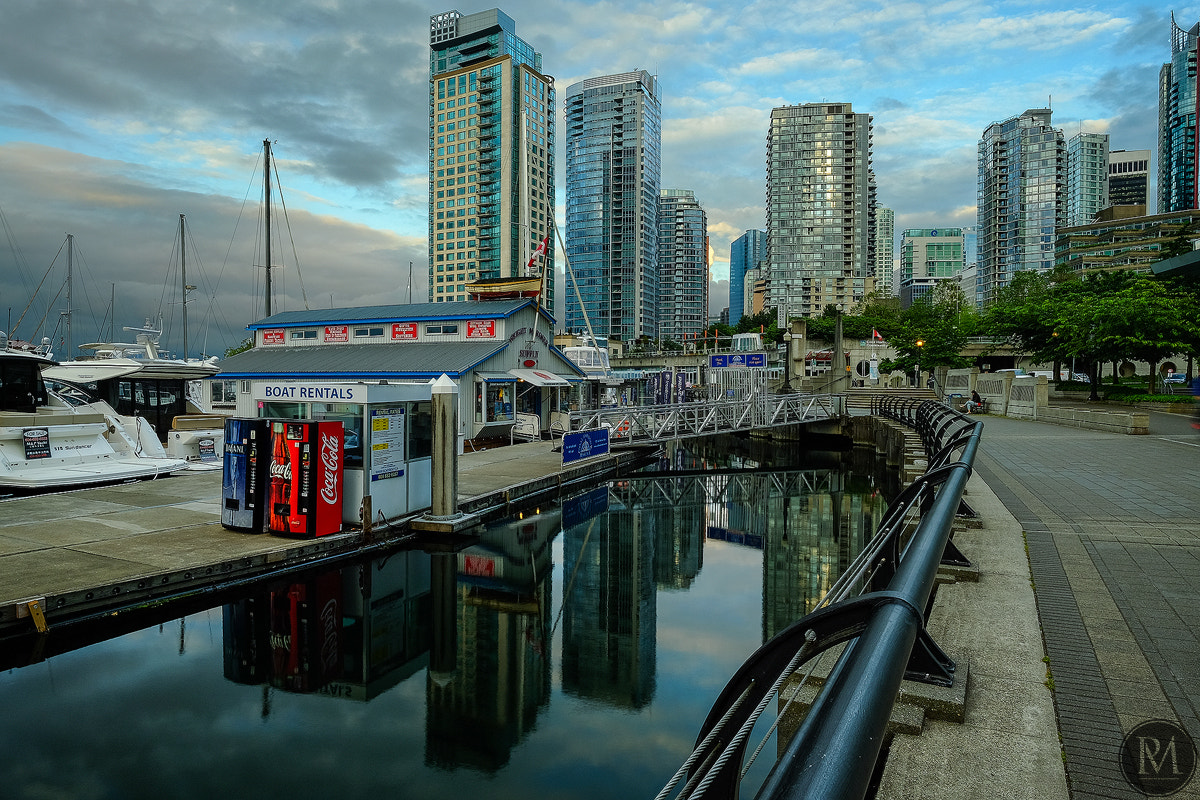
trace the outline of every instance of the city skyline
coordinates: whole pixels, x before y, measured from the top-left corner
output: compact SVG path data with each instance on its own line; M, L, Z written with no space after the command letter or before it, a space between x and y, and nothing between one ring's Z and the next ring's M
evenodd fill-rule
M272 138L302 272L280 270L281 308L311 307L405 301L412 261L417 265L412 297L424 296L427 250L429 16L448 10L444 4L296 3L278 17L252 1L223 5L152 2L138 6L79 7L21 1L5 15L9 44L0 55L0 203L19 259L5 241L0 295L17 316L66 236L73 233L94 286L93 319L76 319L85 331L104 317L111 283L127 313L116 325L140 324L161 298L179 213L186 213L209 284L193 295L191 321L195 346L218 350L195 330L207 319L222 347L244 337L261 279L252 210L238 222L239 209L256 205L259 143ZM916 7L867 3L824 7L728 9L716 4L662 4L496 3L516 24L560 89L591 76L646 68L663 86L663 185L692 189L708 214L716 281L710 313L726 306L729 244L748 229L764 228L765 141L772 107L810 102L846 102L875 120L874 154L880 205L896 209L896 229L973 224L976 144L987 125L1048 103L1068 138L1081 130L1109 134L1113 149L1156 149L1157 72L1170 57L1170 13L1123 2L1101 10L1057 3ZM562 152L554 169L558 224L563 228ZM1184 28L1200 19L1200 6L1173 8ZM486 9L459 5L465 15Z

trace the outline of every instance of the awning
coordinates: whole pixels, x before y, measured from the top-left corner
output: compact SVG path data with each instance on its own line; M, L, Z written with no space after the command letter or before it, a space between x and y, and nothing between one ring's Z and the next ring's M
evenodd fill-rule
M569 381L562 377L556 374L540 370L528 369L512 369L508 371L510 375L539 387L565 387L570 385Z
M488 372L476 372L474 375L477 380L481 380L485 382L508 382L510 383L514 381L514 376L508 373Z

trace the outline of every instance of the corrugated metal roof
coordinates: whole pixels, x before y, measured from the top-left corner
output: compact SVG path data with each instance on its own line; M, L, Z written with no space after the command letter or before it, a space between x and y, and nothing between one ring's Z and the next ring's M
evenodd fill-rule
M530 298L501 301L468 301L448 303L423 303L289 311L281 312L247 325L248 330L272 327L283 327L319 324L348 324L372 322L413 321L440 319L457 320L488 318L505 318L534 302Z
M507 347L507 342L454 343L385 343L325 345L301 347L257 347L220 361L221 378L283 377L321 375L331 377L394 377L435 378L444 373L456 378Z

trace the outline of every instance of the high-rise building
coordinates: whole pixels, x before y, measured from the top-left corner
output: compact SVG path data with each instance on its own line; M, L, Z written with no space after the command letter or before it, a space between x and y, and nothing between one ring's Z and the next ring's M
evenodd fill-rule
M847 311L874 287L870 271L875 265L875 181L872 166L872 118L866 113L854 113L850 103L835 104L821 103L773 108L767 140L767 306L774 307L781 327L791 317L818 316L830 304Z
M871 273L876 279L876 286L888 287L895 267L895 219L894 210L886 207L877 207L875 217L875 245L874 250L875 258Z
M661 189L659 198L658 221L659 285L659 337L681 343L700 334L706 329L708 320L709 276L708 242L706 214L691 190Z
M902 232L900 263L900 296L902 308L907 308L931 292L939 281L955 280L965 267L963 230L959 228L939 229L909 229Z
M1158 166L1158 213L1162 214L1199 207L1196 176L1197 129L1200 124L1200 117L1197 113L1197 44L1200 39L1200 23L1185 31L1177 25L1172 11L1171 18L1171 61L1163 64L1159 75L1158 132L1159 161Z
M730 291L729 324L736 326L742 317L751 313L753 290L753 281L747 282L747 272L757 268L764 259L766 251L766 232L761 230L750 229L737 239L732 242L730 250Z
M1109 152L1109 206L1143 206L1148 213L1149 189L1149 169L1151 153L1148 149L1130 151L1118 150Z
M1068 139L1066 148L1067 154L1066 213L1068 225L1083 225L1091 222L1100 210L1110 205L1108 180L1109 168L1109 134L1087 133L1082 132Z
M1065 223L1065 191L1066 175L1064 134L1051 126L1051 109L1030 109L1016 117L989 125L978 144L978 261L976 299L980 305L990 302L998 289L1008 284L1015 272L1022 270L1048 270L1053 266L1055 230Z
M543 274L542 303L552 309L554 296L553 219L554 208L555 96L552 79L542 72L541 55L516 35L516 22L497 9L466 15L452 10L430 18L429 172L429 299L435 303L468 299L466 285L475 280L516 278ZM529 259L549 236L545 258Z
M657 251L657 219L660 184L661 107L656 79L644 70L587 79L567 88L564 100L566 132L566 254L571 269L567 275L564 323L568 331L586 332L589 320L596 336L617 337L628 343L644 336L656 339L659 293Z

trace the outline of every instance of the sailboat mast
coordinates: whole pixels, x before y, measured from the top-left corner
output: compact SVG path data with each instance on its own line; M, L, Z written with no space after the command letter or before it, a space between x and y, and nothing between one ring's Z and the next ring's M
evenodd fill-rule
M187 289L185 256L186 250L185 243L184 214L180 213L180 238L181 272L182 297L183 341L184 349L182 354L185 361L188 357L188 330L187 307Z
M271 316L272 311L271 246L271 216L270 173L271 149L270 139L264 139L264 201L265 223L265 267L266 271L265 284L265 317Z
M73 235L67 234L68 253L67 264L68 269L66 289L66 355L69 359L73 351L71 294L73 275Z

